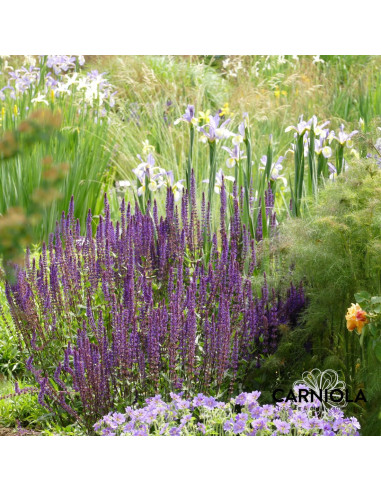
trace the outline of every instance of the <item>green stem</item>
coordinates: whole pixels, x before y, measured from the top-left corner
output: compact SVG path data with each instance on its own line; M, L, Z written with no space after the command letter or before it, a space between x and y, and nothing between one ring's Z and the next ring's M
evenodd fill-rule
M338 175L342 172L344 163L344 146L340 144L336 155L336 161L337 175Z
M192 205L191 202L191 196L190 192L191 182L192 160L193 156L194 134L194 127L191 123L190 130L190 143L188 157L186 174L186 178L187 188L189 193L189 197L190 209Z
M315 137L314 130L315 129L311 128L309 139L310 143L309 142L308 159L309 166L308 187L308 192L310 196L316 196L317 190L317 174L315 156Z
M209 181L208 200L210 204L210 209L212 212L212 204L213 206L212 198L215 184L216 172L216 143L214 140L213 142L209 142L210 158L210 168Z
M294 161L295 167L294 186L293 195L292 211L294 216L300 216L301 212L301 203L303 191L304 171L304 154L303 135L299 135L296 142L295 151L295 157Z
M252 177L251 163L252 159L251 141L249 128L245 127L245 139L247 159L246 173L240 173L241 181L240 186L244 186L244 211L243 215L244 217L244 221L248 227L252 237L254 237L254 228L253 221L250 215L250 192Z

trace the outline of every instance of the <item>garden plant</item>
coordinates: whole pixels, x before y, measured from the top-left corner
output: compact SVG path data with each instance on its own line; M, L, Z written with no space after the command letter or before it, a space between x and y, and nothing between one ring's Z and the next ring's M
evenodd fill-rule
M381 247L381 58L376 56L228 56L208 57L43 55L0 57L0 428L49 435L288 436L381 434ZM335 371L351 395L362 391L366 398L328 409L312 401L275 401L277 388L293 388L302 375L316 369Z

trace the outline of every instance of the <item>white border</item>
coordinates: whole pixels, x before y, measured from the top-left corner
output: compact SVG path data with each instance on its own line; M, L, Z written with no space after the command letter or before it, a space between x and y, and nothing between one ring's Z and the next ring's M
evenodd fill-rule
M7 54L29 54L59 52L70 52L105 55L116 54L287 54L376 54L380 53L379 32L380 9L374 0L363 0L355 4L344 0L321 0L317 2L307 2L303 0L248 0L244 1L210 0L163 0L115 1L100 2L95 0L55 2L44 0L19 0L16 4L12 2L3 3L0 9L0 53Z
M301 54L379 54L379 15L375 1L363 0L354 7L344 0L309 2L299 0L262 2L193 1L189 2L172 1L104 2L81 2L69 0L58 4L46 1L10 2L1 6L0 50L1 54L26 54L71 52L87 54L264 54L296 53ZM353 490L366 487L378 465L379 453L369 451L374 438L84 438L0 438L0 459L3 490L32 490L35 483L40 491L154 490L209 491L242 490L243 486L253 490L263 486L267 490L293 490L302 488L311 491L326 489Z
M117 438L97 437L93 438L57 437L45 438L44 437L0 438L0 458L3 485L8 478L13 490L35 490L32 484L38 485L38 491L105 491L114 492L124 490L193 492L259 490L271 491L306 490L310 492L335 489L346 491L362 490L373 481L373 489L378 480L379 455L375 449L371 453L372 443L380 445L373 438L357 437L326 437L286 438L282 437L254 438L236 437L216 438L183 438L137 437ZM6 486L1 490L12 490Z

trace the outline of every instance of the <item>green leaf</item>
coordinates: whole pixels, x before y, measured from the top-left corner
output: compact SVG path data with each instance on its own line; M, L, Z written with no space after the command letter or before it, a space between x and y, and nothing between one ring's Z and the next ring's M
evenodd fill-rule
M370 323L368 324L369 330L370 332L373 337L377 336L378 328L377 326L372 323Z
M371 299L371 303L374 304L381 304L381 297L379 296L375 296L377 297L372 297Z
M364 301L370 301L371 297L371 296L368 292L364 291L362 291L355 294L355 298L356 302L360 303Z
M381 340L378 340L374 346L374 352L378 360L381 362Z

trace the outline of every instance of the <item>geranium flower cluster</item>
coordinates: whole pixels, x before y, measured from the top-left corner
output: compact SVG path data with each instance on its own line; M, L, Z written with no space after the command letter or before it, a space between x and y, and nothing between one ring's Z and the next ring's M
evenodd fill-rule
M290 285L288 293L269 291L265 278L260 296L253 289L251 277L256 265L255 242L241 222L240 205L235 191L233 203L234 213L227 228L225 187L221 192L221 227L218 236L211 233L210 210L203 197L200 216L194 206L190 212L188 190L183 194L180 211L175 205L173 193L167 188L166 216L159 219L156 203L143 214L138 207L134 211L122 201L119 220L115 225L111 222L109 204L105 198L105 216L100 218L95 237L92 230L93 218L89 210L85 237L81 235L79 223L74 220L74 204L72 200L68 216L64 214L38 260L27 255L25 270L18 270L16 284L7 286L6 291L16 329L31 355L27 365L40 387L39 403L48 407L59 405L76 418L80 418L74 403L80 399L82 410L89 420L98 418L114 407L116 398L134 399L154 392L185 388L196 392L211 387L233 389L236 380L244 375L250 363L259 367L264 356L275 351L280 337L280 326L293 326L304 303L303 289ZM191 200L196 203L194 178L192 174Z
M200 394L190 399L185 398L183 393L176 394L171 392L171 401L167 404L160 395L147 399L145 407L137 408L127 407L124 413L112 412L106 415L94 425L94 429L98 435L107 436L145 436L149 435L164 436L319 436L350 436L359 435L360 424L355 417L345 418L343 412L338 408L331 408L327 414L320 415L318 406L314 403L296 403L283 401L273 405L260 405L258 401L260 394L259 390L251 393L242 393L228 403Z
M79 100L84 100L85 104L100 109L100 115L104 117L107 109L114 106L115 102L114 97L116 93L106 78L104 73L99 73L96 69L84 75L79 71L86 61L82 55L73 56L69 55L49 55L39 56L38 62L34 59L35 65L8 71L8 84L0 90L0 100L4 101L8 98L16 100L18 96L28 93L31 99L31 104L41 104L48 105L56 98L61 98L75 94Z

